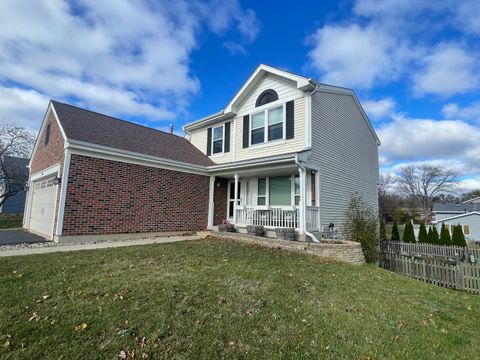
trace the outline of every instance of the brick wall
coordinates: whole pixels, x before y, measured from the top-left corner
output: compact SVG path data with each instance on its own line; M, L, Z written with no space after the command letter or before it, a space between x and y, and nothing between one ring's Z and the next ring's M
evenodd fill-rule
M32 161L30 171L30 175L37 173L54 165L59 164L60 166L60 174L62 174L64 163L64 140L57 122L53 113L50 113L46 120L43 131L39 134L38 141L38 146L32 157ZM60 197L60 186L57 186L57 200L54 218L54 229L56 230ZM50 123L50 135L48 144L45 144L46 129Z
M62 235L100 235L124 233L160 232L202 230L207 227L208 207L209 177L181 172L76 155L72 155L70 169Z
M214 205L214 225L218 225L222 223L223 220L227 218L227 195L228 179L224 178L215 178Z
M44 129L39 136L37 149L33 156L32 164L30 170L32 175L51 166L59 163L63 168L64 156L64 141L57 122L52 112L46 120ZM45 142L45 134L48 124L51 125L49 142L46 146Z

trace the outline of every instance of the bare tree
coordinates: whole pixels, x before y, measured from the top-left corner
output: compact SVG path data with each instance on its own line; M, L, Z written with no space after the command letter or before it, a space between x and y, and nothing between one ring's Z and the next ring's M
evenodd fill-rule
M35 142L35 137L33 133L22 127L16 126L12 126L4 122L0 128L0 184L2 187L0 194L0 206L2 206L9 197L13 196L24 189L26 180L27 180L25 175L27 172L22 162L11 161L17 158L29 158L32 152Z
M421 165L409 165L402 168L399 177L399 183L401 191L410 196L418 202L424 213L425 218L427 219L432 207L432 203L434 198L441 193L447 193L453 191L456 187L458 183L457 174L453 171L430 165L423 164Z
M396 182L396 179L394 175L390 173L380 173L378 182L377 186L378 190L378 194L379 210L380 216L385 217L388 210L391 206L393 195L391 191Z

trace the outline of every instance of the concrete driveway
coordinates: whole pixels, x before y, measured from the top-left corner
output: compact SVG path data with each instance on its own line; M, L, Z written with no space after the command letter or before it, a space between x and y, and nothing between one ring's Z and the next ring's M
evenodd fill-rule
M2 230L0 233L0 246L7 245L28 244L37 243L41 243L47 241L43 237L29 233L25 231L19 230Z

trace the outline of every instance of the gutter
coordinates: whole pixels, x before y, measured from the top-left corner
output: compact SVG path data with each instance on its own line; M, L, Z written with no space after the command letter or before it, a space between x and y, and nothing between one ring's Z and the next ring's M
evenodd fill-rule
M306 235L311 238L313 242L317 243L321 243L320 242L316 237L316 236L306 230L305 222L303 218L302 221L302 229L301 229L304 233ZM300 169L306 174L306 170L301 163L298 158L298 154L295 157L295 162ZM305 218L306 202L304 197L305 193L305 188L303 188L303 202L302 206L304 207L303 216Z

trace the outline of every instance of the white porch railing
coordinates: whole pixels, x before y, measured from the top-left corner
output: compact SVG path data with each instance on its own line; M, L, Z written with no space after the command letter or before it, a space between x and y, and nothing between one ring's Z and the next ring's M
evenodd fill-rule
M306 209L305 217L306 225L307 230L311 230L318 231L320 228L320 219L319 217L320 213L320 209L319 207L311 206L307 206Z
M291 207L289 208L282 208L259 206L244 206L236 208L236 226L259 225L274 228L299 228L299 212L298 208Z

